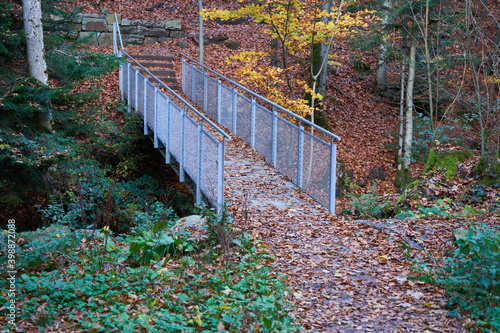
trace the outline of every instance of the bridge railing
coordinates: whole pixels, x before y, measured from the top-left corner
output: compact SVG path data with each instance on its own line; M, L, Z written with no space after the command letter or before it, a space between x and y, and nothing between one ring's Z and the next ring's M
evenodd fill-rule
M166 164L178 162L180 182L184 182L186 173L196 185L196 203L202 203L202 193L214 207L221 208L224 200L224 167L225 139L231 140L230 136L171 89L159 80L131 56L124 51L118 26L115 21L114 28L114 50L117 55L127 57L128 61L120 66L119 72L120 78L120 89L122 96L127 102L129 113L132 107L141 115L144 121L144 135L153 135L154 148L165 148Z
M334 134L266 99L233 81L212 70L186 55L182 54L182 89L185 95L204 110L209 116L241 138L260 154L279 171L290 178L299 188L303 189L314 199L326 207L335 215L336 169L336 141L341 139ZM325 140L313 134L319 133Z

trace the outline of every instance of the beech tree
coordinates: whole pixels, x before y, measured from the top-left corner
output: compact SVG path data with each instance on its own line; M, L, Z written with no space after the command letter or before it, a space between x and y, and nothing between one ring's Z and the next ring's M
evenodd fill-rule
M23 12L24 28L26 36L26 40L27 58L29 75L37 80L44 85L48 85L47 64L45 60L43 34L41 3L41 0L23 0ZM36 122L39 127L48 131L52 131L51 116L49 103L47 103L46 111L35 114Z

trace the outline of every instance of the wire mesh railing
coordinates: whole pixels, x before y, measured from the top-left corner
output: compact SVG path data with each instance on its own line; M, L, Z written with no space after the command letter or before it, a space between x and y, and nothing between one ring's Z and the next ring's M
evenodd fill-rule
M220 128L152 74L131 56L124 51L118 26L115 21L113 27L114 45L114 51L118 56L127 58L127 62L121 65L119 70L120 84L120 89L123 99L127 101L128 109L130 113L132 108L144 119L144 135L153 135L154 147L165 149L166 163L178 163L180 181L184 183L186 175L196 184L196 203L202 203L202 193L214 207L222 208L224 197L224 166L225 140L231 137Z
M320 127L251 91L243 86L219 74L182 53L182 89L185 95L204 110L207 115L245 141L260 154L279 171L290 178L299 188L303 189L313 198L335 214L336 172L336 151L337 147L334 141L341 140L338 136ZM326 137L326 141L313 134L318 133Z

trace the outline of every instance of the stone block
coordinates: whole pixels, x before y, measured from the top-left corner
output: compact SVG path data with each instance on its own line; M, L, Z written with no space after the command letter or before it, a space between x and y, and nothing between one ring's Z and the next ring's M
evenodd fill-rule
M71 21L74 23L79 24L81 25L83 17L83 14L81 13L77 13L74 15L73 16Z
M171 37L159 37L158 40L158 42L167 42L173 40L173 38Z
M83 17L90 18L98 18L105 19L106 17L106 15L102 14L92 14L87 13L83 14Z
M165 28L165 22L163 21L149 21L149 27L154 28Z
M109 31L107 25L106 19L104 18L92 18L86 17L84 16L82 20L82 30L85 31L101 31L105 32Z
M176 31L170 31L170 37L175 38L181 38L182 36L182 32L180 31L174 30Z
M98 45L106 47L114 45L113 44L113 34L111 33L101 33L98 38Z
M79 34L79 32L74 30L70 30L67 34L67 37L71 39L75 39L78 38Z
M137 26L124 26L120 27L121 34L137 34L138 32Z
M123 18L121 21L121 25L124 26L130 26L132 21L126 18Z
M163 28L151 28L150 30L149 28L149 33L148 35L152 37L169 37L170 35L170 31Z
M145 37L144 42L144 44L154 44L158 42L158 38L156 37Z
M79 33L78 40L80 42L82 42L92 46L96 46L98 45L97 38L97 34L94 32L85 32L83 31Z
M130 34L126 42L127 47L128 46L139 46L144 44L144 37L143 35L133 34L131 36Z
M73 31L77 31L77 32L81 31L82 26L80 25L82 24L73 23L71 24L69 24L69 29Z
M108 14L106 17L107 24L112 26L115 21L115 15L113 14ZM118 24L121 24L122 18L121 14L117 14Z
M165 21L164 24L165 29L174 30L181 30L181 21L179 20L174 20L170 21Z
M144 26L137 26L137 34L141 35L146 36L150 33L149 32L150 29Z
M145 20L131 20L131 21L130 25L141 26L145 26Z

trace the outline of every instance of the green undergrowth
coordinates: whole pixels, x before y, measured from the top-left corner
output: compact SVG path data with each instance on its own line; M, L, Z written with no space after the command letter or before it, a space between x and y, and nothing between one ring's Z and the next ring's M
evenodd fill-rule
M428 282L435 283L445 288L450 296L448 304L452 315L458 315L465 310L475 319L474 327L481 331L494 332L500 332L500 229L489 227L483 224L472 226L463 237L456 240L456 249L448 256L441 260L424 260L424 258L417 258L412 268L419 273L419 279Z
M76 233L55 233L42 240L30 241L20 248L16 259L18 267L15 297L18 309L16 320L19 326L24 325L41 331L144 332L295 332L299 329L290 313L291 309L285 279L268 266L273 257L265 252L262 245L245 234L238 233L232 229L225 214L218 215L208 210L204 210L205 219L212 221L206 224L206 237L195 238L190 232L182 230L172 231L173 216L167 220L142 223L130 233L116 236L106 227L96 232L89 231L86 237ZM2 290L8 290L7 274L3 270L0 283ZM3 293L0 297L2 307L9 301L7 294ZM228 229L225 234L213 226L219 226ZM227 237L224 241L219 237Z

